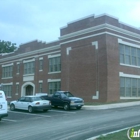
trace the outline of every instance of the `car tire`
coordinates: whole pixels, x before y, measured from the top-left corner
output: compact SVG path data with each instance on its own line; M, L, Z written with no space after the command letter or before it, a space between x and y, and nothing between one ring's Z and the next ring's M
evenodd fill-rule
M79 110L83 107L76 107L77 110Z
M42 111L46 112L49 110L47 109L45 109Z
M63 108L65 109L63 110L67 110L66 111L70 109L70 108L69 104L64 104Z
M28 108L28 112L31 113L33 112L33 110L32 106L29 106Z
M54 108L58 108L58 106L54 105Z
M15 110L15 105L13 104L10 105L10 110L13 111Z

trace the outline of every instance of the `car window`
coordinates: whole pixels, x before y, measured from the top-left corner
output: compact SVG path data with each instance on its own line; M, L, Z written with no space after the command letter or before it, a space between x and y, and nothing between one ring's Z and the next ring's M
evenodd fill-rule
M25 102L31 102L31 98L30 97L26 97L25 100Z
M23 102L25 101L25 97L21 97L18 101Z
M36 101L43 100L39 97L33 97L32 96L31 101Z
M64 92L64 94L68 97L75 97L69 92Z
M47 100L48 98L48 96L41 96L39 97L43 100Z
M60 97L61 96L59 92L56 92L54 95L54 97Z

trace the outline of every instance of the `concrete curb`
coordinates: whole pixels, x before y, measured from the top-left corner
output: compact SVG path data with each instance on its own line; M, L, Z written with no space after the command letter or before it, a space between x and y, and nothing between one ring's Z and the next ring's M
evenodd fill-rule
M140 105L140 101L136 101L134 102L120 103L109 104L103 105L95 105L97 106L93 105L94 106L90 105L86 105L82 107L83 109L88 110L96 110L107 109L116 108L127 107L131 106Z

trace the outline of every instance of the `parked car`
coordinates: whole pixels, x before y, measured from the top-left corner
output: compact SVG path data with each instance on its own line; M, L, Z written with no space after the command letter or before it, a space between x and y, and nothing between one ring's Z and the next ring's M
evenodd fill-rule
M12 111L16 109L27 110L31 113L37 110L49 111L47 110L51 109L51 102L47 100L43 100L39 97L35 96L24 96L19 99L15 101L10 102L10 110L12 110Z
M64 108L64 110L69 110L71 108L81 109L84 104L84 100L82 98L76 97L73 95L68 91L59 91L55 92L52 96L45 95L47 96L43 95L38 96L41 97L43 99L50 100L52 105L52 106L57 107L59 106Z
M0 90L0 122L3 117L7 117L8 115L7 106L7 102L4 91Z

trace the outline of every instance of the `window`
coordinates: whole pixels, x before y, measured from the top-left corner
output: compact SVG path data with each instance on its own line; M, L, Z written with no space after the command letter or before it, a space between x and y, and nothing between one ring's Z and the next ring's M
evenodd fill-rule
M34 62L27 62L29 63L24 63L24 74L33 74L34 72Z
M19 93L19 85L16 85L16 93Z
M10 85L5 85L4 84L3 89L6 95L6 97L11 97L12 90L12 86Z
M138 63L137 63L139 67L140 65L140 49L137 49L137 59Z
M137 54L136 53L137 49L135 48L131 48L131 52L132 60L132 65L137 65Z
M120 77L120 96L123 97L140 97L140 79L134 78L132 78Z
M125 63L131 65L131 60L130 51L130 47L126 46L125 47Z
M121 77L120 80L120 96L123 97L125 96L125 78Z
M17 73L20 73L20 66L21 65L17 64Z
M56 91L60 91L60 89L61 83L59 82L50 82L49 85L49 93L52 94L56 92Z
M8 77L12 77L13 75L13 66L6 66L8 67L3 67L2 70L2 77L4 78Z
M120 62L123 63L124 63L124 45L120 44Z
M61 66L60 57L53 57L55 58L50 58L49 61L49 72L61 71Z
M39 93L42 93L42 83L39 83Z
M39 60L39 70L43 70L43 60Z
M125 64L137 66L140 66L140 49L125 45L121 44L119 44L120 50L120 63Z

